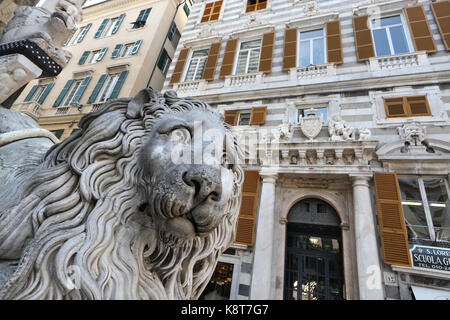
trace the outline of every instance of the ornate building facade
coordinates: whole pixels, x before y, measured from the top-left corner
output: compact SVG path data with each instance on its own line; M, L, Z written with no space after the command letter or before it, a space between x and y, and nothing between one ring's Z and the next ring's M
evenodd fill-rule
M221 256L216 272L203 298L249 299L448 299L450 295L450 212L449 208L450 130L450 44L449 36L450 2L421 0L360 0L356 1L318 0L199 0L194 4L168 72L164 90L177 90L178 95L202 99L224 114L224 118L236 131L245 150L245 177L242 202L235 244Z
M77 31L67 39L64 48L73 54L69 63L57 77L47 77L32 81L27 85L15 102L12 108L26 113L38 122L41 127L51 131L61 140L78 130L77 123L84 114L94 111L106 100L116 98L133 96L143 88L149 86L158 90L162 88L166 73L190 11L190 1L134 0L118 0L116 1L87 1L83 10L83 19Z

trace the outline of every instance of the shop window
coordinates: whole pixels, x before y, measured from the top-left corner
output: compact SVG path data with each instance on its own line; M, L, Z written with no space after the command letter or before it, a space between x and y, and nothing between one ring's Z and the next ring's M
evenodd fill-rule
M219 261L213 274L212 278L199 298L199 300L228 300L230 299L233 276L234 264L222 262Z
M267 0L248 0L247 3L246 8L246 12L250 12L258 10L265 9L267 6Z

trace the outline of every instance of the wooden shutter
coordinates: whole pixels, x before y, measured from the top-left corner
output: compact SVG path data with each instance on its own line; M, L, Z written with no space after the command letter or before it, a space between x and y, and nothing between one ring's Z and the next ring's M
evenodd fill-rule
M231 74L233 66L235 54L236 49L238 40L236 39L231 39L227 41L227 42L221 68L220 71L220 78L222 78L226 76Z
M108 100L111 100L117 98L120 91L127 76L129 72L129 70L125 70L120 73L120 74L116 84Z
M209 51L208 57L206 61L205 68L203 74L203 79L208 80L213 80L216 66L220 51L221 44L222 43L219 42L211 44Z
M206 4L205 7L201 20L201 22L205 22L209 21L218 20L218 19L220 15L221 7L223 3L223 0L212 2Z
M261 72L271 72L272 70L272 60L273 56L274 40L274 32L268 32L270 33L265 33L263 36L261 53L260 57L259 70Z
M31 89L30 91L24 100L24 102L26 102L30 101L36 91L39 86L40 85L34 85Z
M74 81L74 79L69 79L71 80L68 80L57 98L54 103L53 106L53 107L57 107L60 105L66 94L69 89Z
M431 116L431 114L430 110L426 96L422 95L418 96L404 97L407 110L409 114L409 116Z
M446 0L448 1L443 1L431 3L431 8L437 25L443 42L446 49L448 52L450 49L450 1Z
M327 58L329 63L342 64L343 62L342 44L341 37L340 20L328 22L326 24L326 29L327 51Z
M96 32L94 36L94 38L99 38L101 35L103 31L110 19L111 18L105 18L100 25Z
M283 65L282 69L285 70L296 67L297 61L296 63L297 57L296 55L297 51L297 38L298 34L297 29L286 29L285 32L284 44L283 61Z
M87 103L93 103L97 97L97 96L105 81L107 77L107 74L102 74L99 79L90 96L88 99Z
M363 16L353 17L353 23L355 42L356 49L357 55L357 61L364 61L370 58L375 56L374 49L371 32L368 25L369 21L368 20L368 15Z
M43 92L39 98L37 102L41 105L42 105L44 101L53 87L54 86L54 82L49 82Z
M436 52L436 47L431 31L430 27L427 20L423 6L419 5L420 6L409 7L404 9L406 14L416 51L420 51L424 50L428 52Z
M242 200L238 220L237 222L236 243L244 244L249 246L253 245L255 224L260 180L258 171L245 170L244 173L244 181L242 187Z
M267 106L263 106L265 107L253 107L251 113L250 121L250 125L260 125L265 124L267 108Z
M239 114L238 110L226 110L224 113L224 122L232 126L234 126L237 124L238 114Z
M405 117L408 115L404 105L404 101L403 97L397 97L395 98L383 98L385 107L386 117L390 118L395 117Z
M381 240L383 258L385 263L389 264L407 266L411 266L411 262L408 243L407 234L400 195L400 190L396 173L379 173L374 173L375 194L378 217L378 224Z
M187 58L189 50L190 49L186 48L180 51L177 62L170 81L170 84L176 83L180 82L181 76L182 75Z

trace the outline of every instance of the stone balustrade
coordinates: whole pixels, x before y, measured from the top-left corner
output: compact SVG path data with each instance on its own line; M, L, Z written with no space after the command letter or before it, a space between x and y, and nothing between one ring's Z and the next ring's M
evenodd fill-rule
M206 89L207 81L202 79L201 80L197 80L178 83L174 84L173 89L175 91L180 95L182 96L186 94L193 94L197 92L197 91L201 91Z
M429 65L428 57L425 51L416 52L403 54L370 58L368 63L370 71L381 71L395 69L407 68L421 66Z
M65 115L69 113L69 112L72 107L68 106L63 106L65 107L60 107L56 108L55 113L55 115Z
M314 65L295 68L290 69L290 80L296 80L313 79L318 77L331 76L336 75L336 66L332 63L328 63L326 64Z
M249 85L255 84L259 84L263 82L263 73L261 72L257 72L259 73L255 73L243 74L226 76L224 86L227 87L233 87Z
M40 104L34 101L27 101L29 102L24 102L17 104L16 104L11 108L13 109L21 112L29 116L36 121L37 121L41 114L41 108Z
M91 105L91 108L89 112L95 112L99 110L103 105L105 103L95 103Z

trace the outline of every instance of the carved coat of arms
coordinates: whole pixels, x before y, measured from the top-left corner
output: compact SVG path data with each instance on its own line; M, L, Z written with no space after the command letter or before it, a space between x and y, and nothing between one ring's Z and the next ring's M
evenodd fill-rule
M319 134L321 130L324 123L323 117L322 113L320 116L316 116L317 112L317 110L312 108L311 109L305 110L306 117L299 116L299 123L301 130L305 136L312 140Z

